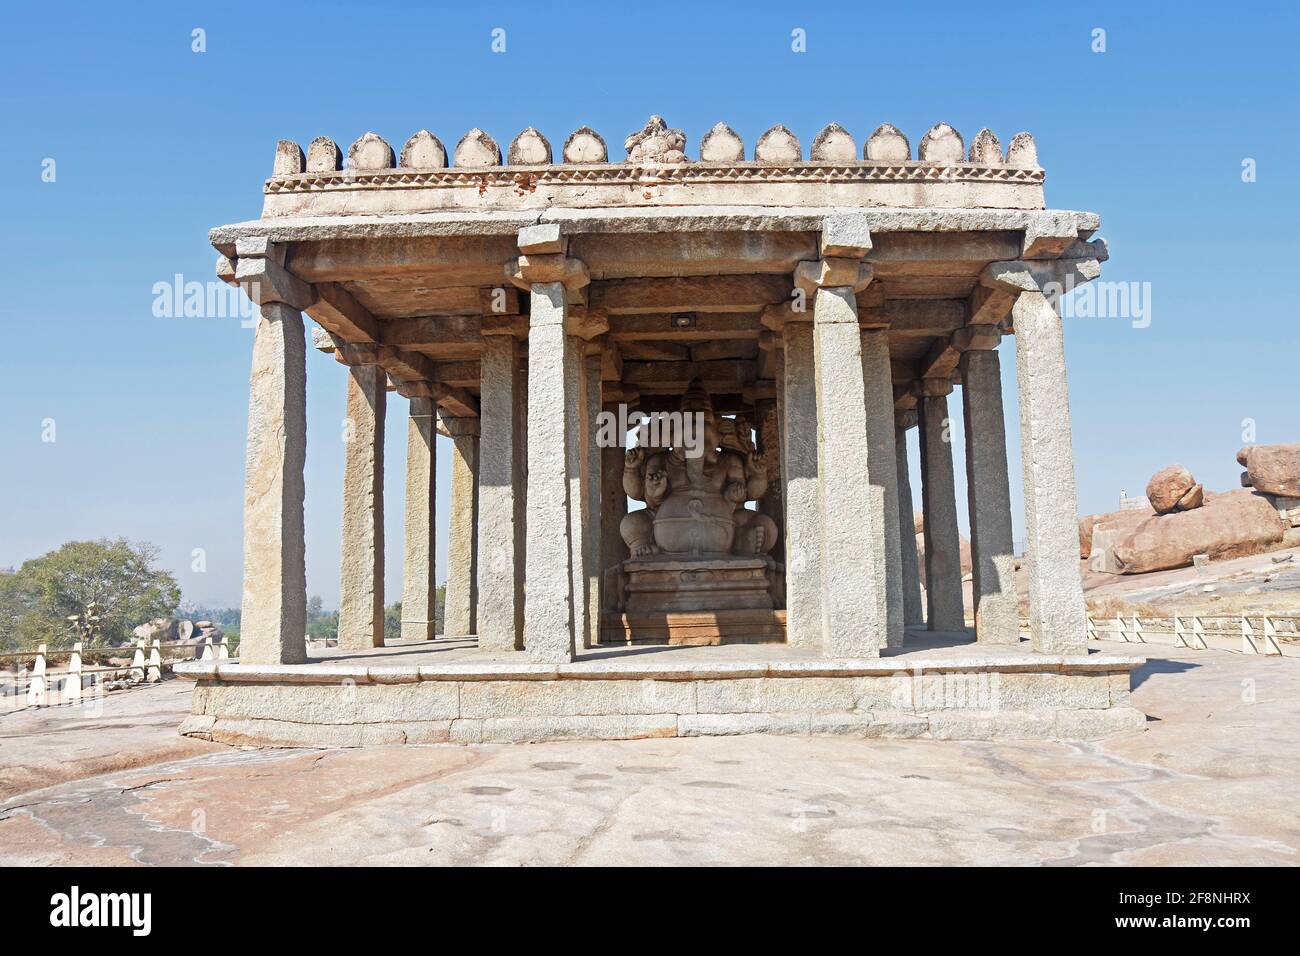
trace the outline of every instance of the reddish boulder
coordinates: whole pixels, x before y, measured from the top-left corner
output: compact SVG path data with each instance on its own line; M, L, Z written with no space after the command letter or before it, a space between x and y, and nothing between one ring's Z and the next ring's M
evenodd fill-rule
M1175 464L1162 469L1154 474L1146 486L1146 495L1152 507L1157 514L1166 514L1174 511L1178 508L1180 500L1195 488L1196 482L1190 471L1181 465Z
M1281 544L1285 529L1276 509L1265 496L1244 490L1220 494L1207 494L1201 508L1148 517L1115 541L1112 549L1115 562L1121 573L1132 574L1190 566L1194 555L1204 553L1212 559L1227 559L1269 551Z
M1155 514L1151 508L1128 508L1113 512L1085 516L1079 519L1080 559L1088 559L1091 555L1094 530L1101 526L1135 526Z
M1270 494L1289 497L1300 497L1300 443L1249 446L1241 449L1237 454L1237 461L1247 469L1242 478L1242 484Z

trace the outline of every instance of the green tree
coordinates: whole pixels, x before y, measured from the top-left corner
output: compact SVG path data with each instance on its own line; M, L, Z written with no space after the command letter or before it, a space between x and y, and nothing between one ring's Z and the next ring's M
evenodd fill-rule
M79 638L93 645L117 645L129 639L134 626L155 618L170 616L180 600L180 588L171 573L153 567L159 550L149 543L136 544L120 539L71 542L41 557L28 561L0 587L0 629L13 629L7 640L24 649L43 642L53 647L66 647ZM0 632L0 643L6 643L6 635Z

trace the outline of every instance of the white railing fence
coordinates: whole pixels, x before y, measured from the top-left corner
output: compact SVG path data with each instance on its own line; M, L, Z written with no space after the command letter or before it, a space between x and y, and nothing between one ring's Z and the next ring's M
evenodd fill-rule
M1287 637L1294 642L1300 642L1300 615L1173 615L1162 617L1132 615L1107 618L1088 617L1088 636L1090 640L1111 640L1128 643L1160 643L1196 650L1234 650L1244 654L1272 656L1300 656L1300 643L1290 645L1291 653L1283 655Z
M83 698L88 679L91 686L96 688L110 680L125 679L131 683L156 683L162 681L164 670L164 651L184 647L185 655L170 654L166 660L168 664L175 660L193 659L195 644L188 642L147 641L141 637L131 646L95 649L95 655L122 656L132 648L131 664L84 664L83 657L86 652L81 642L74 643L70 649L48 650L45 644L39 645L35 651L0 654L0 666L19 667L12 675L15 682L4 697L13 699L5 709L17 709L22 706L39 707L79 703ZM221 660L230 658L230 646L227 638L223 636L216 640L207 638L198 652L200 660Z

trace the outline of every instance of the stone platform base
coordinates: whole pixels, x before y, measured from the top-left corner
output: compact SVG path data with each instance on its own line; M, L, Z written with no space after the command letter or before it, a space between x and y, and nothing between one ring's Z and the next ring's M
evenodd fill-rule
M576 663L553 666L514 659L424 663L438 654L376 654L300 665L247 665L227 661L178 663L176 674L197 681L192 712L180 732L227 743L278 746L354 746L405 743L534 742L567 738L619 739L764 733L955 739L1026 738L1092 739L1145 728L1145 716L1129 702L1130 672L1140 661L1104 655L1049 656L1006 648L1006 654L973 647L969 653L913 653L875 660L821 660L793 655L787 647L678 648L588 652ZM726 652L758 656L748 659L708 659Z
M728 643L784 642L786 635L786 614L784 610L740 609L709 612L622 613L602 612L600 641L602 645L653 644L712 646Z

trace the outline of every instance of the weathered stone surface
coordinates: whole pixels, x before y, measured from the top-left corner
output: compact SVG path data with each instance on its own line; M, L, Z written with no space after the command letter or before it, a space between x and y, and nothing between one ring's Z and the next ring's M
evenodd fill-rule
M394 153L391 146L381 137L372 132L366 132L349 147L347 158L348 168L359 171L368 171L392 168L394 164Z
M608 153L605 141L598 133L589 127L582 126L567 138L563 147L563 162L572 164L603 163L608 162Z
M244 565L241 640L241 659L260 664L293 664L305 661L306 597L304 515L306 436L306 337L300 313L284 304L263 305L255 334L250 382L244 509Z
M305 157L301 148L296 142L289 140L280 140L277 145L272 175L277 177L302 173L305 167Z
M920 423L925 576L927 609L926 624L929 631L960 631L965 627L960 558L960 537L957 522L953 460L951 442L952 429L948 414L947 400L944 395L927 395L919 398Z
M1183 511L1191 510L1202 506L1204 501L1204 490L1202 484L1198 483L1192 486L1178 501L1176 505L1176 510Z
M683 714L696 712L696 685L688 681L640 680L563 680L559 681L487 681L462 683L460 693L460 717L474 718L590 716L675 713Z
M882 530L887 622L887 645L893 648L903 644L905 619L904 582L904 566L902 557L899 498L899 468L896 458L892 382L887 330L878 329L861 331L862 371L865 389L864 401L868 447L868 468L870 488L866 504L875 512L878 494L880 512L877 519Z
M705 134L700 143L700 157L702 161L727 163L744 161L745 149L743 141L726 123L719 122Z
M785 458L781 467L786 479L786 554L787 633L790 644L818 648L822 641L820 519L818 466L818 445L816 429L807 427L807 422L816 421L817 406L812 323L788 322L784 325L783 396L783 433Z
M810 149L810 159L814 161L837 162L851 162L857 158L857 145L851 134L837 123L832 122L820 131L814 139Z
M1246 470L1242 484L1248 483L1259 491L1286 497L1300 497L1300 443L1247 446L1238 452L1237 460Z
M755 149L755 161L766 164L787 164L800 161L802 157L801 147L796 136L783 125L777 124L766 131L759 137Z
M1078 558L1077 500L1061 319L1040 291L1023 291L1017 296L1012 312L1015 335L1026 522L1031 641L1036 651L1070 653L1081 651L1086 644L1086 615Z
M1014 645L1019 639L1019 619L1012 532L1012 526L999 353L990 349L964 351L960 361L963 389L963 409L965 422L967 485L972 555L974 612L977 642Z
M680 129L669 129L662 117L655 115L650 118L642 129L629 135L624 142L628 163L645 164L678 164L686 161L685 149L686 141L685 134Z
M519 165L543 165L550 164L552 159L551 145L545 136L533 127L530 126L517 135L510 145L507 152L507 163L512 166Z
M851 289L835 287L817 290L814 308L814 340L821 523L822 609L827 655L843 657L876 657L888 643L887 584L885 563L884 488L870 483L870 476L861 346L855 299ZM859 482L868 477L867 507L863 510ZM892 403L887 410L892 421Z
M478 495L479 423L477 419L456 418L440 412L443 423L452 437L450 507L447 559L447 579L444 603L444 634L458 636L476 633L478 598L478 554L475 530L478 520Z
M1038 166L1038 160L1035 141L1028 132L1020 132L1013 138L1007 148L1006 165L1017 168L1034 168Z
M873 132L864 145L863 157L867 160L890 163L905 162L911 159L910 145L905 135L893 125L886 123L880 126Z
M919 550L916 544L916 531L914 527L913 494L910 477L907 447L907 427L895 426L895 455L898 472L898 509L899 545L901 561L901 576L903 591L903 615L905 625L918 625L924 623L924 611L921 594Z
M1133 526L1118 525L1125 533L1114 541L1113 554L1120 573L1140 573L1192 565L1194 555L1205 553L1212 559L1234 558L1269 550L1282 542L1285 528L1274 506L1263 496L1248 490L1240 489L1231 492L1207 495L1202 507L1144 518ZM1108 525L1098 524L1095 534Z
M994 166L1002 165L1003 157L1001 143L995 134L988 127L980 130L972 141L970 148L969 161L977 164Z
M524 399L520 384L518 343L512 335L485 336L481 356L478 549L481 566L478 619L479 646L486 650L522 650L523 598L523 472L522 468Z
M527 439L526 550L524 640L526 653L535 661L554 663L571 661L574 648L574 614L570 541L568 453L570 396L576 396L576 388L566 382L571 337L565 333L566 289L561 282L534 284L531 294L529 349Z
M404 168L423 169L438 169L447 167L447 156L445 148L439 139L427 130L419 130L408 139L401 150L399 165Z
M484 168L502 165L500 148L492 137L480 129L474 128L465 134L457 144L454 154L454 166L460 168Z
M409 413L404 518L404 553L401 640L432 640L436 635L435 617L437 584L435 531L436 515L436 418L432 398L410 398Z
M922 162L945 163L961 163L965 158L965 150L961 136L952 126L941 122L932 127L923 137L918 148L918 157Z
M333 172L342 168L342 154L336 143L328 137L322 137L315 138L309 145L306 160L306 172Z
M1162 469L1154 474L1146 486L1146 497L1157 514L1164 514L1174 511L1183 497L1192 490L1196 483L1190 471L1181 465L1175 464Z
M357 650L384 645L384 528L383 513L384 427L388 376L378 364L360 364L349 367L345 428L345 456L338 634L339 647Z

